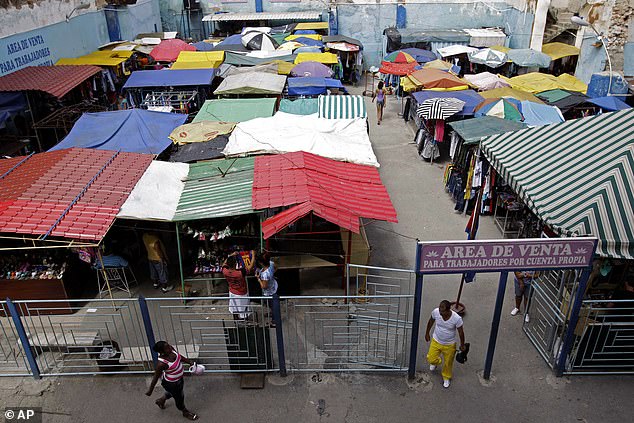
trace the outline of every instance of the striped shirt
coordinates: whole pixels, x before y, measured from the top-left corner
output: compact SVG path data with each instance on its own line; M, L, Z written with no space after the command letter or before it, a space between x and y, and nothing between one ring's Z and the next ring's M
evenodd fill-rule
M184 373L184 370L180 354L174 350L173 350L176 355L176 358L174 362L169 362L169 361L158 356L158 360L167 365L168 369L163 371L163 379L169 382L176 382L182 378Z

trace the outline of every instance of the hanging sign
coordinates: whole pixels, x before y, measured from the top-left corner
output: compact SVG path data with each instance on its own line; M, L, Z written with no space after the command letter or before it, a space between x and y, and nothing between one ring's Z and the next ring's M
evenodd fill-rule
M443 273L484 272L573 268L583 268L591 265L597 242L596 238L582 238L561 238L551 239L547 238L504 240L476 240L432 242L418 242L419 253L418 271L423 274Z

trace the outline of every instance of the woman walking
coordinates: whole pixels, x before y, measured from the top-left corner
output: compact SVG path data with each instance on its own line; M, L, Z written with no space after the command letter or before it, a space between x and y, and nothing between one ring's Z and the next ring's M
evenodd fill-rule
M374 93L372 101L373 103L376 98L377 116L377 124L380 125L382 120L383 115L383 111L386 103L386 96L384 88L384 84L382 80L378 84L377 88Z
M275 270L275 263L268 257L259 256L256 261L259 270L256 271L256 276L261 287L263 296L272 296L277 293L278 284L274 276ZM275 315L271 300L267 300L271 311L271 320L270 327L275 327Z
M181 355L170 345L164 341L158 341L153 348L159 355L155 373L146 395L150 397L159 379L161 379L161 385L165 390L165 394L154 402L160 408L165 410L165 404L168 399L174 398L177 408L182 412L183 416L190 420L198 420L197 414L191 412L185 407L183 390L184 384L183 376L184 371L182 362L192 365L192 362L186 357Z

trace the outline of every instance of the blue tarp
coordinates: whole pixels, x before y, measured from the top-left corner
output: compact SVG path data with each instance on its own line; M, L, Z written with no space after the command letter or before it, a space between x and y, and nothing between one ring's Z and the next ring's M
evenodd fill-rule
M171 70L166 69L162 70L144 70L132 72L123 88L126 89L132 88L153 87L197 86L206 85L210 85L214 77L215 69L189 69Z
M299 37L293 40L294 41L303 44L307 46L320 47L320 48L324 46L323 42L321 41L305 37Z
M473 90L447 91L429 91L423 90L412 94L418 105L422 104L423 101L434 98L455 98L465 102L465 104L462 111L456 114L459 115L473 115L475 107L485 99Z
M630 106L617 98L613 96L607 97L601 97L590 99L587 101L600 107L604 110L609 111L617 111L631 108Z
M293 33L296 35L317 34L318 33L314 30L297 30Z
M610 73L607 71L593 74L588 85L587 96L593 98L607 96L608 94L608 87L610 84ZM610 93L613 95L617 95L622 100L624 100L629 91L629 86L627 81L619 73L612 73L612 82L610 88Z
M157 112L140 109L125 110L91 113L84 113L75 124L67 137L49 151L75 147L87 148L149 154L159 154L170 145L171 141L168 137L173 130L184 123L187 118L187 114L181 114Z
M297 77L293 78L288 78L288 96L313 95L326 94L327 88L333 88L344 89L343 85L340 80L330 78L310 77Z
M554 123L559 123L565 120L557 107L543 104L540 104L524 100L526 101L521 101L521 112L524 118L523 123L529 126L542 126Z

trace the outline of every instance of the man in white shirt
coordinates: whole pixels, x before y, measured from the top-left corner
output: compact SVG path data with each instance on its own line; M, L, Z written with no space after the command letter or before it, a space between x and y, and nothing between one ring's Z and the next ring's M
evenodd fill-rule
M444 388L448 388L451 382L453 365L456 352L456 330L460 339L460 350L465 351L465 338L463 328L463 320L457 313L451 310L451 303L444 299L440 304L438 308L434 309L428 322L425 335L425 341L431 342L429 350L427 355L427 359L430 364L430 371L434 371L443 361L442 371L443 383ZM435 323L433 338L430 338L430 330Z

